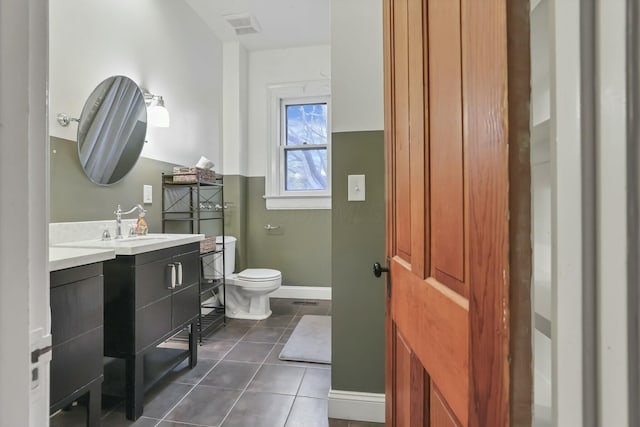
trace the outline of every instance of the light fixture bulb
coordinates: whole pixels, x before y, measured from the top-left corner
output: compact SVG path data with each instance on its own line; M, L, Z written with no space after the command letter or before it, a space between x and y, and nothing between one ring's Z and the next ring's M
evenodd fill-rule
M148 108L148 121L150 125L157 127L170 127L170 118L169 113L164 104L162 96L154 96Z

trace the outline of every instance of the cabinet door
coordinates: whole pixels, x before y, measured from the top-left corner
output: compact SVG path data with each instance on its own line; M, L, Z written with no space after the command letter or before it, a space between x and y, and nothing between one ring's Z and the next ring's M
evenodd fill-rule
M181 283L174 291L173 295L172 316L172 322L173 328L180 327L191 321L199 315L199 295L200 259L198 251L175 256L173 260L175 264L180 263L182 266L182 280L177 280Z
M170 264L173 263L172 258L168 257L155 261L135 266L135 287L136 291L135 300L135 308L139 309L163 298L169 298L172 292L169 288L171 281L171 271Z

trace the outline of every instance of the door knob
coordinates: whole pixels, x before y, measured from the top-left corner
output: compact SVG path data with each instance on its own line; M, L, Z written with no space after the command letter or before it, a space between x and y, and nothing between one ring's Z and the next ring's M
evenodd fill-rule
M381 277L382 273L385 272L389 272L389 268L387 267L382 267L382 266L379 262L375 262L373 266L373 272L376 278L377 277Z

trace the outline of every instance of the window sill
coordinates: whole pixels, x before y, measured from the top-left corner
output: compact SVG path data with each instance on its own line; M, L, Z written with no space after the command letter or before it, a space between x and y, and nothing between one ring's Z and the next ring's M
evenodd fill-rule
M279 196L264 196L266 203L266 210L311 210L318 209L331 210L331 196Z

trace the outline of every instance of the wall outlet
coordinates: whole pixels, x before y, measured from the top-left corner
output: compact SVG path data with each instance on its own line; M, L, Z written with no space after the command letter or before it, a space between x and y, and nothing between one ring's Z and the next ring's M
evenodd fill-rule
M365 175L348 175L348 201L365 201Z
M152 202L152 185L143 185L143 203L147 204L151 204Z

